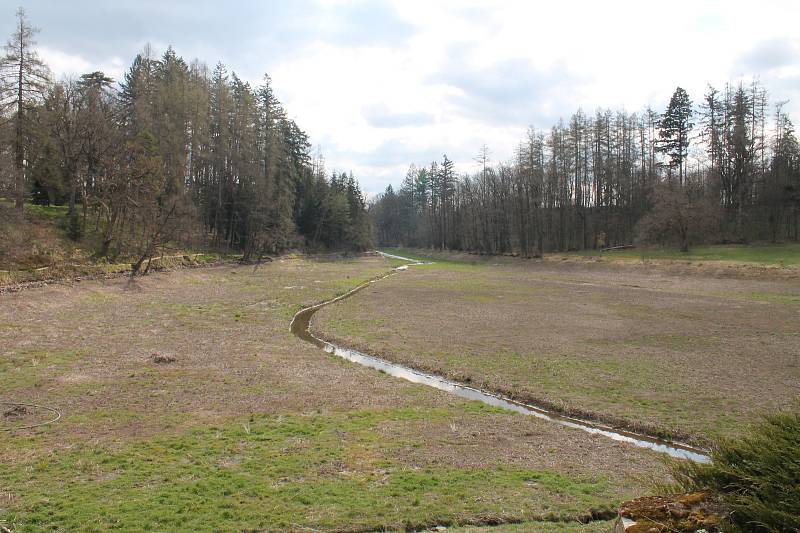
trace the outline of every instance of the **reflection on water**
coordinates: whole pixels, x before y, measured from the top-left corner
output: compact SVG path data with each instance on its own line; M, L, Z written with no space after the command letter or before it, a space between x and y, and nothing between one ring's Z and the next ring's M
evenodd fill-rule
M463 398L482 402L489 405L523 414L535 416L563 426L570 427L667 454L673 457L688 459L699 462L708 462L709 458L700 450L687 445L667 441L622 430L618 430L588 421L562 416L541 408L519 402L471 387L467 385L422 372L325 341L316 337L309 332L310 320L314 313L322 307L336 302L352 295L373 283L395 274L404 267L400 267L386 275L360 285L343 295L323 303L303 309L296 314L291 323L291 331L300 338L328 352L348 360L412 382L422 384L451 393ZM378 252L387 257L408 261L413 265L422 263L404 257Z

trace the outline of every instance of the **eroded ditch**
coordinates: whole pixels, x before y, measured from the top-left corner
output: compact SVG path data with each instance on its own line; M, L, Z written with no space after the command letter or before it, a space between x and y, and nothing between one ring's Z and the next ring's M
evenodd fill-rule
M424 263L416 260L400 256L378 252L385 257L406 261L408 265L398 266L388 273L359 285L344 294L321 303L304 308L293 317L290 327L293 334L327 352L355 363L384 372L389 375L442 390L469 400L479 401L492 406L543 419L564 426L603 436L621 442L663 453L673 457L687 459L699 462L708 462L709 458L703 450L684 444L607 426L586 420L561 415L538 406L516 401L510 398L472 387L468 385L391 362L327 341L313 335L309 327L313 316L319 309L350 297L370 285L401 272L411 266Z

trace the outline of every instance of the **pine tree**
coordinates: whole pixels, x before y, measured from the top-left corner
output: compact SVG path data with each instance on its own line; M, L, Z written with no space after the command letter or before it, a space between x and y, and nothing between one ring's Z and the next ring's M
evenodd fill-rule
M677 87L659 124L659 150L670 158L670 169L677 166L679 173L679 184L683 187L685 174L684 166L688 153L688 149L690 141L689 134L694 125L691 121L693 113L692 104L687 92L682 87Z
M158 67L158 61L152 58L152 51L149 45L145 45L145 50L137 55L125 75L121 84L120 97L123 113L122 120L128 135L133 137L146 130L152 132L156 117L156 71Z
M209 194L213 199L209 198L207 220L218 245L225 235L226 221L228 214L227 207L230 201L230 172L228 155L231 144L231 111L232 105L227 71L223 63L218 63L212 75L209 102L209 131L210 135L209 152L210 180Z
M155 85L154 110L158 119L154 121L154 130L161 156L166 168L167 192L174 195L181 195L184 184L187 154L185 148L188 144L188 110L187 99L188 67L183 59L177 56L173 48L169 47L160 60L155 65Z

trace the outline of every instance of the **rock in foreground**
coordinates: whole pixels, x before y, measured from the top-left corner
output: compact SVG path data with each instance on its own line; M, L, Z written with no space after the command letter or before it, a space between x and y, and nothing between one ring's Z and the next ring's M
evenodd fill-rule
M649 496L623 502L618 510L619 517L615 526L615 533L629 533L694 532L703 531L710 533L721 531L721 526L725 523L727 514L719 501L712 497L711 493L702 491L690 493L665 496Z

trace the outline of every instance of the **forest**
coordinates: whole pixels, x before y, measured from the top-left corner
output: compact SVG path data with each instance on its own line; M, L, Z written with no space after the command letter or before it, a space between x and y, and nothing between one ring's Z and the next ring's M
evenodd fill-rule
M697 106L683 88L677 88L663 113L649 108L639 113L598 109L593 115L579 109L565 123L562 119L547 132L531 128L515 149L513 161L492 164L490 148L483 146L475 158L480 170L472 174L458 176L449 157L426 165L411 165L398 190L390 186L370 206L379 244L430 247L494 254L517 253L527 257L541 256L544 251L600 249L639 243L678 247L685 252L691 244L797 240L800 236L800 146L783 101L770 106L766 90L757 79L749 83L727 84L721 91L710 85Z
M364 197L352 173L327 173L321 154L314 155L307 134L290 117L275 95L269 75L255 88L219 63L212 70L198 60L187 62L170 47L158 58L149 46L136 56L119 84L102 72L89 72L75 79L54 80L35 50L37 32L21 8L17 13L17 25L0 60L0 197L13 198L18 219L23 217L26 203L68 206L69 236L77 242L91 233L98 258L133 258L135 271L163 245L170 243L188 247L235 251L249 261L292 248L344 248L363 251L371 242Z

